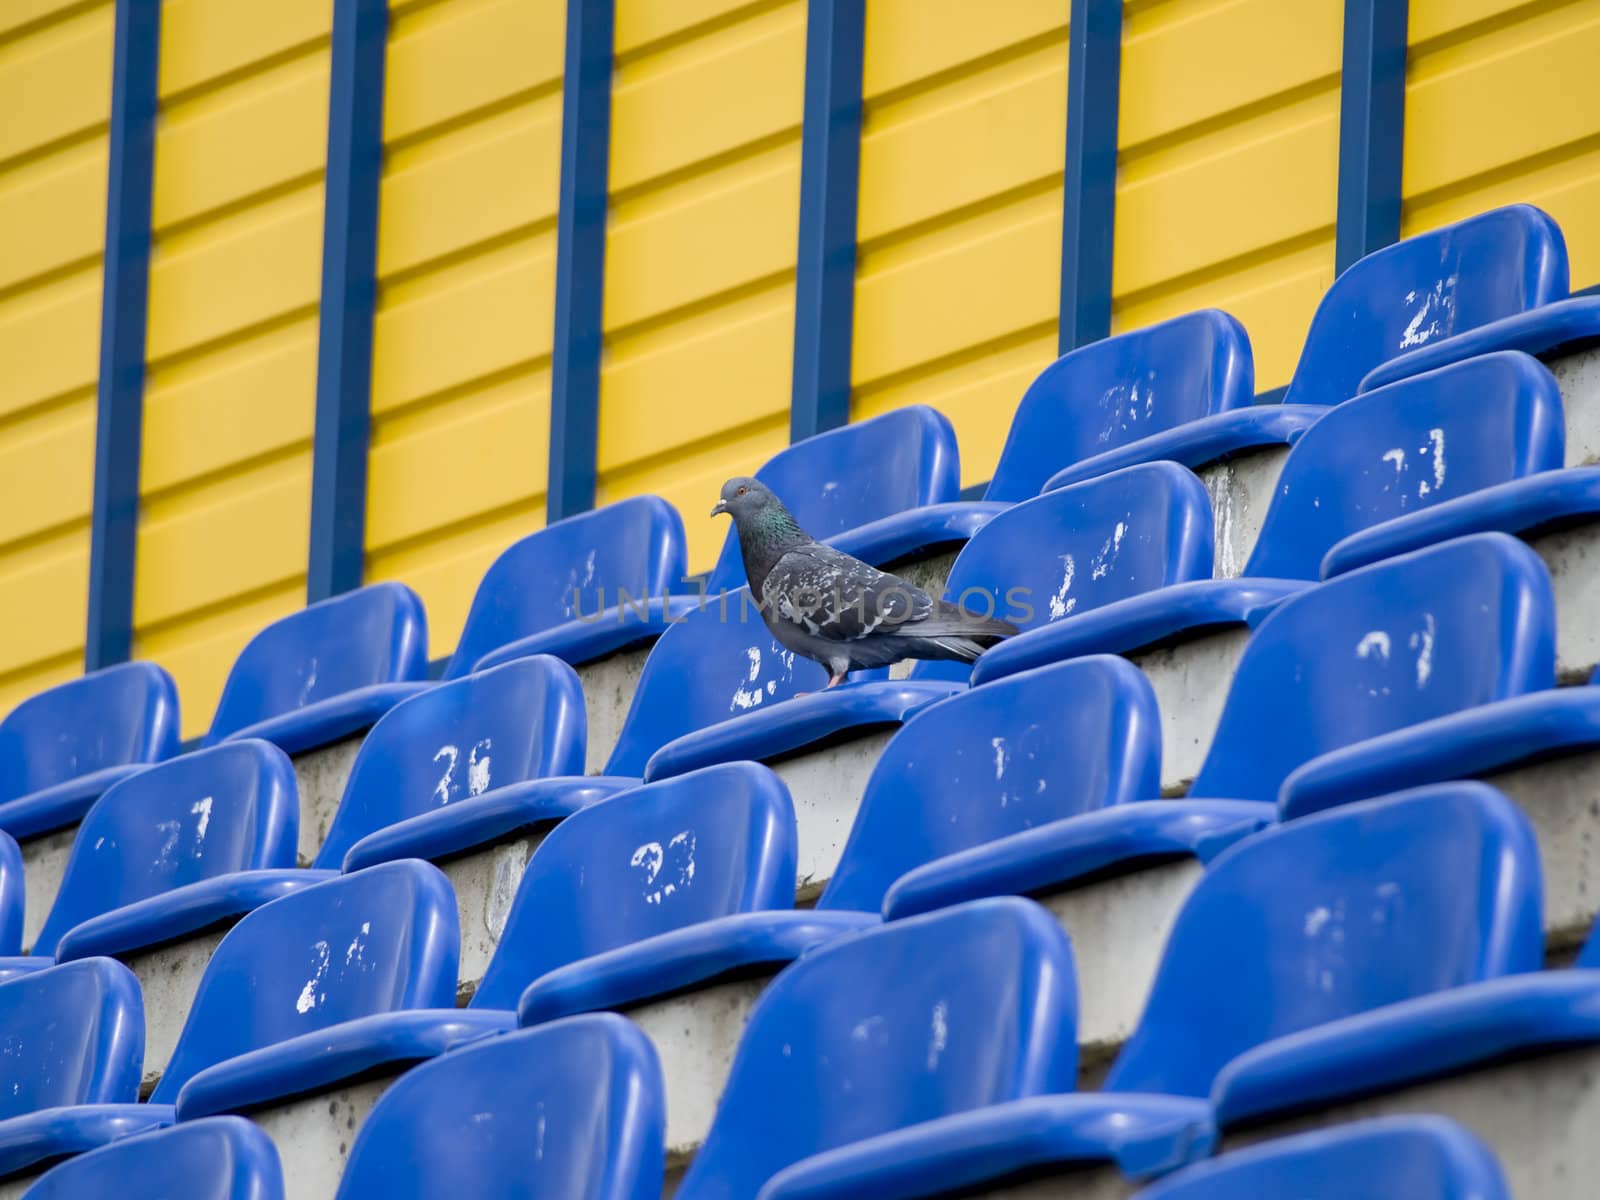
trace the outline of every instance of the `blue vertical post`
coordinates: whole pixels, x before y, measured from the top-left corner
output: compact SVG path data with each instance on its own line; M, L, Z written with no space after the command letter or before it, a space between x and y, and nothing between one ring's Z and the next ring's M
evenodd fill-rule
M1408 0L1345 0L1344 17L1336 238L1336 271L1342 272L1361 257L1399 239L1401 216Z
M1058 344L1061 353L1105 337L1110 333L1122 30L1122 0L1072 0L1070 13L1066 151L1062 250L1060 318Z
M379 189L383 161L382 120L388 15L387 0L336 0L333 23L326 169L307 601L314 602L361 585L363 573L373 329L377 293L376 270Z
M613 0L567 0L561 155L547 503L547 519L553 521L593 508L596 496L605 249L608 200L614 10Z
M160 33L160 0L116 0L100 348L98 370L96 435L85 668L93 670L129 659L132 651L135 563L137 537L148 283L152 236L152 202Z
M806 56L790 432L794 441L846 424L849 420L864 48L865 0L809 0Z

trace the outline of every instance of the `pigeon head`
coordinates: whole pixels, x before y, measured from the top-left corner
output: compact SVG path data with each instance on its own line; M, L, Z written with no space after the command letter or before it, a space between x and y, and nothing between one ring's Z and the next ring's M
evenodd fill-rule
M755 477L732 477L723 486L719 501L710 512L712 516L726 514L731 516L743 539L752 537L766 542L807 540L792 516L779 498L764 484Z

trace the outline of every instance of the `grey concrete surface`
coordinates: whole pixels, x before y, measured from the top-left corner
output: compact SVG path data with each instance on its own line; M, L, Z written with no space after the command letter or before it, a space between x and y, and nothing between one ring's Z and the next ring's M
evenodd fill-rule
M19 842L23 864L25 904L23 926L22 947L25 952L30 950L42 929L60 886L78 826L74 825Z
M300 807L297 855L299 866L310 866L321 846L342 797L356 756L365 737L362 733L293 757Z
M1185 642L1128 657L1144 672L1156 694L1161 721L1162 743L1161 791L1164 796L1183 795L1192 783L1209 751L1236 668L1249 636L1249 630L1236 627Z
M167 1066L192 1006L201 976L227 929L220 928L160 947L145 953L123 956L122 960L138 977L144 1002L146 1030L144 1064L141 1095L149 1095Z

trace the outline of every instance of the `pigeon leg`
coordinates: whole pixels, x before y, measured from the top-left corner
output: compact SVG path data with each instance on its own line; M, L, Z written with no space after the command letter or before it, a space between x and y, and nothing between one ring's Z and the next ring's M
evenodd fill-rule
M849 668L835 672L831 672L829 681L823 690L828 690L844 682Z

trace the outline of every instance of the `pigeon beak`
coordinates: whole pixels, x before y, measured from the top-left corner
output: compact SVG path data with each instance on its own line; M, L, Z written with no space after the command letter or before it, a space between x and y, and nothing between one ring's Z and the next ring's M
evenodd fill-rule
M710 516L725 514L728 512L725 501L719 500L710 512Z

